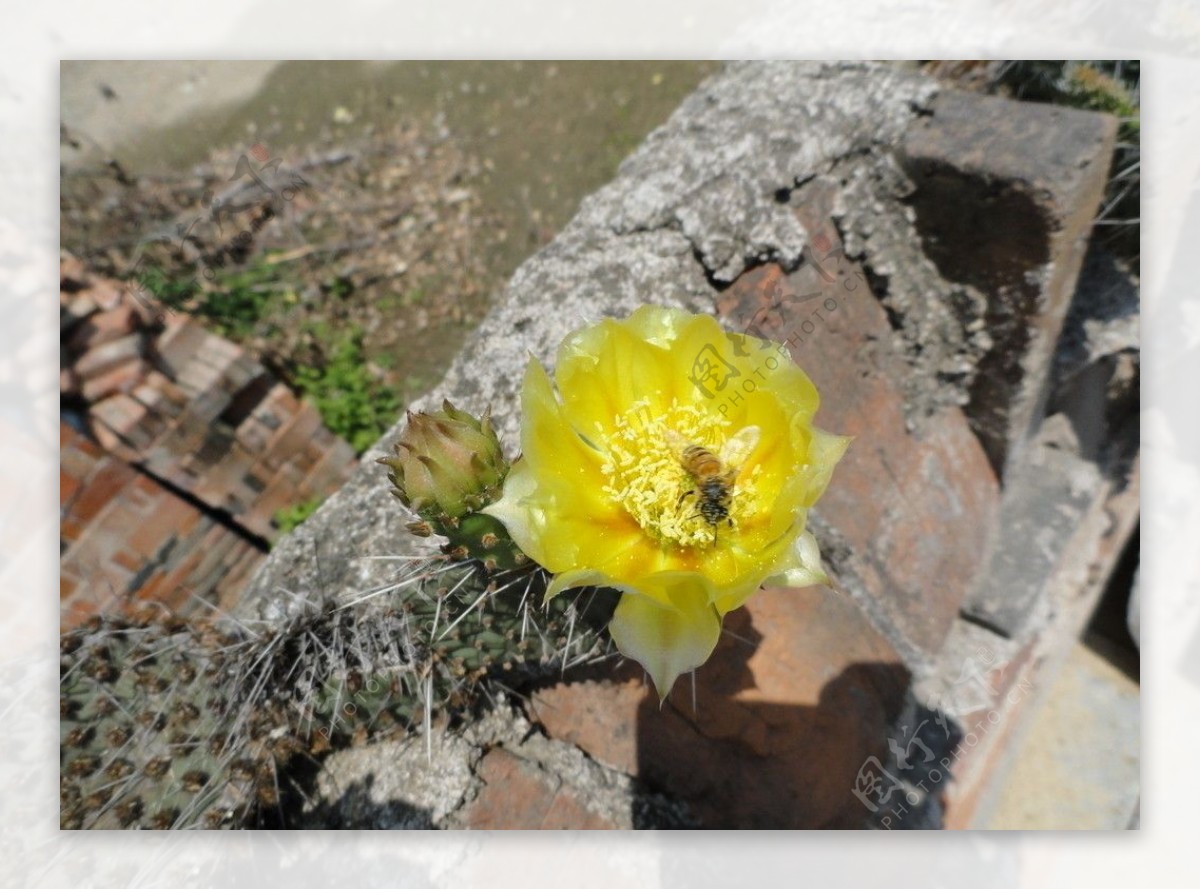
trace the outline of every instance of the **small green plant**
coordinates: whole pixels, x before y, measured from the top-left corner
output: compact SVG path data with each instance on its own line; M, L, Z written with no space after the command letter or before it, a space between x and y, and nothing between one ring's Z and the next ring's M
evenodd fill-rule
M207 327L220 334L235 339L245 339L254 333L256 327L270 312L279 285L277 268L271 262L261 262L245 269L227 272L219 276L212 290L200 292L195 278L171 277L156 265L139 272L137 278L142 287L167 308L188 313L204 320Z
M300 392L312 401L328 428L351 444L357 454L361 454L391 426L400 410L400 399L395 390L372 375L364 352L362 331L356 328L334 343L323 362L315 366L301 366L295 371L294 382Z
M159 266L149 266L139 272L136 277L139 284L157 300L169 309L181 311L196 293L195 281L182 281L169 277Z
M273 522L283 534L288 534L311 516L324 501L324 497L315 497L308 500L280 509L274 514Z
M354 289L353 283L349 279L339 276L332 279L326 283L325 288L326 292L335 298L340 299L344 299L348 297L353 293Z
M269 312L274 296L274 287L278 280L278 272L272 264L260 263L221 277L217 288L204 294L194 313L203 318L216 332L234 339L244 339L253 334L257 325Z

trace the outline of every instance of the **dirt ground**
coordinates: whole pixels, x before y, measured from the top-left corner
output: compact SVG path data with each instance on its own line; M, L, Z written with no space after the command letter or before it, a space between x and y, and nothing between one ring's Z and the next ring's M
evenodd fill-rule
M359 363L370 377L365 396L392 410L434 384L519 262L548 242L575 211L581 198L611 178L621 160L718 64L701 62L491 62L311 63L81 62L63 64L61 244L98 271L139 282L153 295L201 316L218 331L254 349L278 373L295 383L300 369Z

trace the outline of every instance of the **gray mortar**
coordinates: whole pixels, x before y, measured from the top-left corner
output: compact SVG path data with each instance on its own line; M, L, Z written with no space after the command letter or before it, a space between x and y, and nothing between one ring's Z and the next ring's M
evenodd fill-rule
M574 797L590 811L618 828L654 827L696 827L686 809L642 787L635 779L594 761L573 745L543 736L503 695L498 695L493 708L458 732L435 727L428 738L415 736L335 752L325 760L316 781L316 798L305 808L300 828L387 829L467 828L464 812L484 787L477 771L485 751L500 747L530 764L553 788L568 787L578 790Z
M904 377L904 410L909 430L919 429L922 421L948 406L967 406L980 359L994 346L985 324L987 296L972 286L946 281L924 252L913 209L901 202L916 188L891 153L874 153L849 159L836 171L841 184L834 210L847 257L862 261L873 291L887 309L894 328L892 347L916 372Z

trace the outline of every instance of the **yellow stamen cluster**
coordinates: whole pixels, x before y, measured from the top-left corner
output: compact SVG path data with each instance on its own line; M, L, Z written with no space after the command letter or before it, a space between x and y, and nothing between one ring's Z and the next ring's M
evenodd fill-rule
M615 429L600 446L606 457L601 469L608 481L603 490L629 513L645 531L663 542L684 547L710 547L717 541L720 527L710 524L699 514L697 500L699 493L696 481L683 465L680 441L702 446L716 455L728 436L730 421L694 406L673 403L667 412L659 414L652 413L649 401L644 399L633 403L627 411L616 419ZM751 514L754 508L752 489L744 486L759 474L756 466L753 471L743 475L739 486L735 487L729 513L735 529L739 520ZM690 497L681 497L688 491L694 492Z

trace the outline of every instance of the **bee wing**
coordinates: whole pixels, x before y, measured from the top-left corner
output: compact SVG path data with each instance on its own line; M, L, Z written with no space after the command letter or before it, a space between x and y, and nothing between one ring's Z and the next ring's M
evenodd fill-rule
M678 432L666 427L665 432L667 440L673 450L680 454L692 444L690 440Z
M720 451L719 457L722 462L731 467L738 467L747 459L757 446L760 438L760 428L756 426L746 426L740 430L726 441Z

